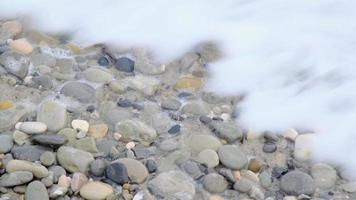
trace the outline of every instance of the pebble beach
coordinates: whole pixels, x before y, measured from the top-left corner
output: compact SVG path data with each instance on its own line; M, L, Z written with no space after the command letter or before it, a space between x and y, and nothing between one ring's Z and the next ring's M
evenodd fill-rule
M21 21L0 19L0 200L153 200L331 200L356 199L356 184L341 168L330 163L316 162L313 158L313 143L318 142L317 135L310 131L291 129L278 133L268 131L258 132L240 127L236 107L243 100L243 96L221 96L204 90L204 86L209 77L207 66L223 56L214 43L203 43L177 59L164 63L156 63L148 50L140 48L126 49L115 49L102 44L84 47L74 44L64 35L50 35L34 30L28 30Z

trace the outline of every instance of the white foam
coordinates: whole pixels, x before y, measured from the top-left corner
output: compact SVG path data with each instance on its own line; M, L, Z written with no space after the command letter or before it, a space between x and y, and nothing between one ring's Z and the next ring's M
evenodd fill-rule
M291 127L311 128L318 132L320 140L317 149L319 159L331 160L337 164L341 164L351 169L356 169L356 160L351 158L356 152L355 137L356 95L354 91L356 87L356 47L356 15L354 11L356 1L344 0L294 0L290 1L278 0L175 0L171 1L161 0L142 1L128 0L78 0L74 1L64 0L0 0L0 14L13 17L26 15L32 18L33 26L42 30L58 32L73 31L75 40L86 43L107 42L114 45L127 46L147 46L154 50L156 56L162 59L170 59L180 55L196 44L208 40L218 41L227 55L224 59L209 66L212 76L207 89L226 94L247 93L247 97L240 107L241 113L239 123L256 130L266 129L279 131Z

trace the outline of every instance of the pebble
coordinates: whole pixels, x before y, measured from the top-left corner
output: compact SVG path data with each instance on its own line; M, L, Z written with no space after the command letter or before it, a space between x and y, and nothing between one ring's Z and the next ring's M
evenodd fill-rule
M131 107L132 103L128 100L124 99L125 100L119 100L117 104L119 107L126 108Z
M219 165L219 159L218 155L215 150L210 149L206 149L202 151L198 154L197 160L201 163L205 165L209 168L213 168Z
M73 191L75 192L80 190L81 187L88 182L88 178L83 173L75 172L72 177L71 181L70 186L72 190Z
M168 133L172 134L176 134L180 132L181 126L178 124L177 124L173 126L168 130Z
M10 101L5 101L7 100L3 101L0 101L0 110L6 110L13 107L14 106L12 102Z
M57 147L66 143L67 141L67 137L63 135L38 135L33 137L32 136L32 141L39 144L46 146L53 146Z
M85 151L70 147L63 146L58 149L57 154L57 159L60 165L70 172L80 172L85 173L88 171L90 163L94 160L94 159L93 155Z
M253 172L256 173L258 173L261 169L263 164L259 159L253 158L249 161L248 169Z
M30 62L29 58L19 53L15 52L8 51L0 55L0 65L1 65L5 68L7 72L12 74L19 78L23 79L27 75L30 63Z
M22 145L26 143L28 144L29 142L28 135L20 131L16 130L15 130L13 134L13 139L15 143L21 146Z
M133 142L129 142L125 145L126 149L130 150L134 148L135 147L135 143Z
M128 158L121 158L113 162L118 162L123 164L126 167L128 175L132 183L143 183L148 176L148 171L146 167L140 162L136 160Z
M356 182L347 182L349 183L342 184L342 189L347 192L351 193L355 193L356 191Z
M177 100L172 98L168 98L166 99L161 102L161 106L163 109L172 110L177 110L181 107L182 103L181 105L180 101Z
M89 123L85 120L76 119L72 121L71 124L72 128L79 131L86 132L84 133L88 132L90 124L89 126Z
M269 142L265 142L263 146L263 152L268 153L272 153L276 151L277 149L277 147L275 143Z
M145 165L149 173L152 173L156 171L157 169L157 163L152 159L150 159L146 161Z
M61 130L56 134L58 135L62 135L66 137L67 138L67 142L66 145L74 147L77 140L76 141L76 137L77 131L71 128L65 128Z
M151 116L151 124L154 129L155 129L158 134L162 134L168 132L172 125L171 118L165 113L158 113ZM173 129L172 131L174 131Z
M211 174L206 175L203 180L203 185L205 189L211 193L221 193L227 189L228 184L224 177L218 174L214 173L209 173Z
M98 59L97 63L101 66L106 67L108 67L110 63L108 59L104 56L102 56Z
M142 122L137 119L133 119L129 120L125 120L118 123L115 127L115 131L121 134L123 138L131 140L144 141L152 141L157 135L156 130Z
M242 179L237 180L234 185L233 188L238 191L244 193L248 193L252 188L253 183L249 180L245 178L240 178Z
M293 171L289 172L281 178L280 184L280 188L285 192L288 194L293 195L300 195L302 194L311 195L314 193L315 189L315 184L313 178L307 174L303 172L297 171Z
M187 161L182 163L180 166L184 171L194 179L195 179L195 180L200 178L204 175L201 171L199 167L199 164L195 162L189 160Z
M48 190L49 196L52 200L53 199L59 198L63 196L67 193L68 189L69 188L62 187L58 185L52 185Z
M119 162L115 162L109 165L108 165L105 171L105 176L109 179L120 185L123 185L124 183L128 183L129 181L128 171L125 165Z
M11 135L0 135L0 153L8 153L11 149L13 146L13 139Z
M189 114L197 116L206 115L210 113L209 109L205 103L198 101L192 101L187 103L182 107L181 112L183 114Z
M203 81L201 79L193 77L181 77L183 78L179 78L175 84L174 87L176 90L182 90L189 89L196 90L202 87L203 83Z
M54 165L50 167L49 166L48 170L53 173L54 177L54 181L57 182L58 182L59 177L63 175L66 175L66 172L64 168L60 166L56 165Z
M33 65L36 67L40 68L40 66L53 67L55 67L56 63L56 58L49 54L45 53L33 53L32 55L31 53L30 59ZM46 74L42 72L44 71L39 71L43 74Z
M188 139L187 143L191 150L193 154L196 154L206 149L218 150L221 145L222 145L220 141L215 137L210 135L196 134L198 135L193 135L190 137Z
M108 130L108 126L105 124L94 124L96 125L91 125L89 126L88 135L94 138L104 138L107 134Z
M104 175L104 172L106 168L107 164L103 159L97 159L93 161L90 164L90 173L96 176L100 176Z
M9 45L12 49L17 51L23 54L28 54L32 53L34 49L30 42L25 38L19 38L21 39L9 40L8 43Z
M288 168L284 166L275 166L277 167L273 167L272 171L272 175L273 177L278 179L280 178L288 172Z
M195 188L193 180L188 176L182 172L181 171L173 170L174 171L169 171L161 173L153 179L148 182L148 187L154 196L158 196L163 199L183 199L188 200L193 198L195 194Z
M27 171L32 172L35 177L40 178L46 177L48 174L48 170L43 166L39 164L30 162L29 161L19 160L12 160L8 162L6 166L6 171L10 173L12 172L21 171Z
M42 146L34 145L25 145L23 146L14 146L11 150L11 152L14 157L15 158L21 160L25 160L33 162L39 160L41 155L46 151L51 150L48 148L46 148Z
M125 92L127 88L127 85L121 80L114 80L110 82L109 85L110 88L113 92L118 93L120 94Z
M53 87L53 83L51 78L49 76L43 75L39 75L41 76L36 76L32 78L32 80L37 86L37 87L42 89L47 90L51 89Z
M313 149L315 144L316 138L315 134L302 134L304 135L300 135L296 138L294 150L294 157L299 161L308 161L312 158L313 154Z
M60 130L66 126L67 120L67 113L65 107L60 104L53 101L45 101L43 102L42 102L38 110L37 115L37 121L45 123L47 126L48 131L55 132L59 131Z
M140 92L147 96L151 96L153 95L158 91L160 83L158 79L151 77L139 75L135 75L137 76L125 78L126 79L128 83L128 87L132 89Z
M87 103L95 101L96 97L95 93L95 89L93 87L86 83L80 82L69 82L64 85L60 91L60 93L65 95L66 96L71 97L79 101L80 102Z
M261 185L265 188L267 188L271 186L272 184L272 178L270 174L266 171L263 171L263 172L259 174L259 178Z
M210 126L214 133L219 137L226 140L230 143L241 139L243 135L242 130L238 127L237 127L235 123L231 122L232 123L216 122L215 121L211 123Z
M109 195L113 194L113 188L109 185L101 182L95 181L91 181L93 182L89 182L82 186L80 190L80 196L86 199L91 200L101 200L106 199Z
M6 32L11 33L11 34L16 35L20 33L21 33L23 28L21 23L19 21L13 20L11 21L7 21L2 24L1 28Z
M33 179L33 175L31 172L25 171L15 171L15 172L4 174L0 177L0 187L11 187L24 184L29 182Z
M54 173L50 171L49 172L48 176L41 179L41 181L46 187L50 187L51 186L54 184L54 178L55 180L54 175Z
M44 152L40 157L40 160L43 165L45 166L49 166L53 165L56 161L56 159L55 154L49 151Z
M233 145L223 145L225 146L221 146L218 150L218 153L220 161L223 165L231 169L241 169L246 165L248 161L246 156L237 146Z
M95 139L91 137L86 137L81 139L80 139L76 141L75 146L75 148L92 153L96 153L100 151L97 148Z
M26 188L25 195L25 199L32 200L49 200L49 198L46 187L45 188L44 184L39 181L32 181Z
M116 60L114 65L116 69L120 71L129 73L134 71L135 62L129 58L125 57L123 57L116 59Z
M326 164L320 163L316 163L318 164L314 164L311 169L311 176L313 177L315 184L316 187L324 190L328 190L332 188L335 184L338 176L336 170L330 166Z
M283 137L292 141L296 141L294 140L298 137L298 133L295 129L289 128L291 129L288 129L282 133L282 135Z
M115 78L113 76L110 72L110 71L103 69L105 68L97 67L91 67L87 69L83 72L85 78L90 81L98 83L108 83Z

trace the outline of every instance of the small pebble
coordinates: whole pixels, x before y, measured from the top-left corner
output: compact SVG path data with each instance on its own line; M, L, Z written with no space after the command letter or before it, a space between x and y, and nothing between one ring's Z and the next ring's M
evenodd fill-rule
M277 150L277 146L273 143L271 142L267 142L265 143L264 143L263 147L263 151L266 153L272 153L276 151Z
M126 57L122 57L118 59L117 59L115 63L115 67L117 70L129 73L134 71L134 67L135 63L134 61Z
M173 134L179 133L181 128L182 127L178 124L177 124L173 126L168 130L168 133Z
M82 132L87 133L89 129L89 124L88 122L84 120L77 119L75 120L74 120L71 122L72 128L78 130Z

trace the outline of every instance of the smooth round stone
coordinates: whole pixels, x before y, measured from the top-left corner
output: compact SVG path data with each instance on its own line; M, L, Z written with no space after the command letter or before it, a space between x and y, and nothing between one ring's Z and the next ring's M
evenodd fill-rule
M150 159L148 160L147 160L145 164L147 169L149 173L153 173L154 172L157 170L157 164L154 160Z
M106 160L101 159L98 159L94 160L94 161L90 163L90 173L96 176L100 176L104 175L104 172L106 168L107 164L105 161Z
M175 99L169 98L170 99L166 99L161 102L161 106L163 109L172 110L178 110L181 106L183 104L179 103L181 102Z
M82 73L84 73L84 77L88 80L93 82L102 83L109 83L114 78L112 74L108 71L102 68L96 67L92 67L87 69Z
M220 161L223 165L231 169L238 170L236 169L241 169L246 165L248 161L246 156L237 146L233 145L223 145L225 146L221 146L218 150L218 153Z
M263 152L268 153L272 153L276 151L277 149L277 148L276 144L275 144L271 142L266 142L265 144L264 142L263 148Z
M178 124L177 124L173 126L168 130L168 133L172 134L176 134L180 132L181 126Z
M13 146L13 139L11 135L0 135L0 153L6 153L10 151Z
M293 171L288 173L281 178L280 184L280 188L285 192L288 194L293 195L299 195L303 194L307 195L311 195L314 193L315 189L315 185L314 181L311 176L305 173L298 171Z
M198 163L197 163L189 160L185 162L184 161L181 165L180 163L181 170L182 169L195 180L198 179L204 175L201 171L201 169L199 167Z
M106 177L118 184L123 185L121 184L127 183L129 182L129 178L127 170L125 165L121 163L117 162L115 163L111 163L113 164L108 165L105 171L105 173Z
M46 101L42 102L37 113L37 121L45 123L47 126L48 131L55 132L59 131L60 130L66 126L67 120L67 113L65 107L58 103L51 101Z
M210 117L206 116L202 115L204 116L200 116L199 119L203 124L208 124L213 121L212 120Z
M126 57L122 57L117 59L114 65L117 70L129 73L134 71L135 62L132 60Z
M25 195L25 199L32 200L49 200L49 196L48 195L47 190L44 184L39 181L32 181L26 188Z
M26 145L22 146L14 146L11 150L12 155L17 159L22 160L33 161L31 162L37 161L39 160L41 155L46 151L50 151L51 149L42 146L36 145Z
M271 186L272 184L272 178L270 174L266 171L263 171L263 172L259 174L259 178L261 185L265 188L267 188Z
M117 105L120 107L127 108L127 107L131 107L132 103L128 100L125 99L123 100L118 101Z
M213 168L219 165L219 158L217 153L216 152L216 151L209 149L205 149L199 153L197 158L199 162L205 165L209 168Z
M221 193L227 189L227 182L224 177L218 174L214 173L209 173L211 174L206 175L203 180L203 185L205 189L211 193Z
M51 152L47 151L45 152L40 156L40 160L43 165L46 166L50 166L54 164L56 159L55 154Z
M109 85L110 88L113 92L118 93L124 93L126 91L127 87L125 83L121 80L114 80L110 82Z
M19 78L23 79L27 74L30 63L30 62L29 58L19 53L10 51L8 51L0 55L0 65L1 65L5 68L7 72L12 74Z
M294 157L299 161L310 161L313 155L313 150L315 147L315 143L317 140L315 134L304 134L298 136L295 141L294 153Z
M48 176L48 170L43 166L39 164L30 162L29 161L19 160L12 160L8 162L6 166L6 171L10 173L12 172L21 171L27 171L32 172L33 175L38 178L42 178Z
M356 182L348 182L350 183L346 183L342 185L342 189L347 192L351 193L355 193L356 191Z
M66 96L71 97L81 102L86 103L92 102L95 101L96 98L95 93L95 89L91 86L88 84L80 82L70 82L66 84L65 84L60 91L60 93L65 95Z
M140 162L136 160L128 158L122 158L113 162L117 162L121 163L126 167L128 175L132 183L140 183L144 182L148 175L148 171L146 167Z
M89 126L89 124L86 120L74 119L76 120L72 120L71 124L72 128L76 130L86 132L84 133L88 132L90 124Z
M121 137L132 140L145 141L150 141L154 139L157 135L156 130L142 122L137 119L133 119L131 120L125 120L118 123L115 127L115 131L123 135Z
M95 139L91 137L86 137L81 139L80 139L76 141L75 147L78 149L92 153L96 153L99 152L96 145Z
M104 138L106 135L108 131L108 126L105 124L97 124L93 125L90 125L88 133L88 135L94 138Z
M70 172L80 172L85 173L88 171L90 163L94 160L94 158L92 154L88 152L74 148L70 147L63 146L58 149L57 154L57 159L60 165Z
M205 115L209 114L209 109L207 105L203 102L197 101L193 101L186 103L181 110L182 114L190 114L198 116L203 115Z
M153 77L138 75L135 76L126 78L126 79L128 83L128 87L139 92L147 96L151 96L154 95L159 88L160 84L159 80Z
M245 193L249 192L252 188L252 182L249 180L245 178L240 178L242 179L237 180L234 185L233 188L238 191L244 193Z
M97 60L99 61L97 61L99 65L104 67L108 67L110 63L108 59L104 56L102 56Z
M15 143L21 146L22 145L26 143L29 143L28 135L27 134L17 130L15 130L13 134L13 139Z
M327 190L332 188L335 184L338 176L336 170L330 166L326 164L320 163L312 165L311 174L314 180L316 187L322 189Z
M33 142L38 143L42 145L49 146L59 146L65 144L67 141L67 137L63 135L58 135L59 134L55 135L42 135L34 136L32 139Z
M39 134L44 133L47 129L47 125L45 123L41 122L19 122L17 125L19 130L28 134Z
M189 136L187 143L191 150L193 154L196 154L206 149L218 150L221 145L222 145L220 141L215 137L211 135L207 135L200 134L196 135L192 135L190 138Z
M30 42L25 38L18 38L20 39L10 40L8 42L9 46L16 51L26 55L32 53L34 49Z
M214 133L216 133L218 136L219 137L226 140L230 143L242 138L243 136L242 130L238 127L237 127L235 123L231 122L232 123L217 122L213 122L210 124L210 128L213 129Z
M17 171L11 173L5 174L0 177L0 187L11 187L24 184L31 181L33 179L33 175L31 172L25 171Z
M57 182L59 178L63 175L65 176L66 175L66 171L63 167L56 165L49 167L48 169L50 173L53 173L55 183L56 182Z
M32 78L32 80L36 85L42 89L50 89L54 86L53 85L52 79L48 76L44 75L39 75L41 76L36 76Z
M109 195L113 194L113 188L109 185L101 182L95 181L91 181L93 182L89 182L82 186L80 190L80 196L86 199L91 200L101 200L106 199Z
M192 178L180 171L172 170L174 171L169 171L161 173L153 179L148 182L148 187L154 196L159 197L162 199L193 199L193 198L195 194L195 186L193 181Z
M248 169L253 172L256 173L258 173L262 167L262 162L259 160L255 158L251 159L249 162Z
M170 116L165 113L156 113L158 114L154 114L151 118L151 123L153 128L160 134L165 133L169 131L171 131L173 135L174 133L172 132L178 131L178 126L174 127L174 129L170 130L172 125L172 122ZM179 128L180 130L180 127Z

